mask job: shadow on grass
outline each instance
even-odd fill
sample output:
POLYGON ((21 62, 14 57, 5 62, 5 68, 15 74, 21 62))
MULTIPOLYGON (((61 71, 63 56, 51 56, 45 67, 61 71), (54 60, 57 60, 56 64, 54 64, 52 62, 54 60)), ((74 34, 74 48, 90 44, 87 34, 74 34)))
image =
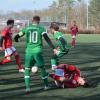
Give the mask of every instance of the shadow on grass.
MULTIPOLYGON (((55 94, 51 96, 49 91, 44 91, 40 88, 42 85, 40 80, 42 79, 36 75, 33 75, 31 79, 31 84, 35 84, 30 86, 35 90, 33 90, 32 90, 30 94, 26 94, 24 91, 25 87, 24 84, 24 80, 22 75, 18 73, 16 69, 15 68, 15 62, 7 65, 1 66, 0 64, 0 67, 4 67, 0 69, 0 85, 1 85, 6 88, 3 89, 2 87, 0 90, 0 100, 99 100, 100 98, 100 91, 99 93, 95 93, 89 96, 88 97, 86 92, 85 94, 87 95, 83 97, 82 95, 76 96, 67 97, 67 93, 70 91, 64 90, 64 92, 60 92, 60 93, 55 95, 55 94), (10 88, 9 85, 10 85, 14 86, 10 88), (18 86, 14 85, 16 84, 20 85, 18 86), (66 93, 65 96, 62 94, 66 93), (13 63, 14 67, 14 69, 12 65, 13 63), (6 74, 6 78, 5 76, 6 74), (10 78, 11 76, 11 80, 10 78), (39 90, 38 88, 39 86, 39 90), (35 89, 34 88, 35 86, 35 89), (42 95, 39 95, 40 94, 42 95)), ((87 73, 86 77, 88 78, 91 83, 95 85, 96 88, 99 88, 98 85, 100 82, 100 74, 98 70, 100 67, 99 65, 97 65, 100 61, 100 44, 96 43, 98 44, 78 44, 76 47, 76 48, 70 50, 69 54, 64 56, 65 57, 61 58, 60 63, 67 63, 71 64, 76 65, 80 68, 83 73, 87 73), (85 67, 84 65, 85 63, 85 67)), ((44 54, 43 54, 45 61, 46 67, 49 71, 50 69, 50 59, 52 54, 52 50, 49 49, 48 46, 45 46, 44 49, 44 54)), ((23 48, 24 47, 20 48, 20 45, 17 46, 19 53, 21 53, 22 62, 24 63, 24 53, 23 48)), ((51 90, 49 90, 53 93, 55 91, 51 90)), ((59 90, 58 90, 56 91, 61 91, 59 90)), ((17 69, 17 66, 16 67, 17 69)), ((72 92, 73 94, 73 91, 72 92)))
POLYGON ((90 96, 82 97, 83 96, 76 97, 72 98, 74 97, 70 97, 70 98, 57 95, 55 96, 46 96, 48 95, 43 96, 39 96, 39 97, 35 95, 36 93, 41 92, 42 92, 40 89, 36 91, 31 92, 33 93, 31 94, 30 92, 31 95, 23 93, 15 94, 17 95, 9 96, 4 98, 0 98, 0 99, 5 100, 8 100, 9 99, 10 100, 11 97, 11 100, 99 100, 100 98, 100 94, 98 94, 90 96), (22 97, 23 94, 25 97, 22 97), (28 95, 29 95, 29 96, 28 97, 28 95), (20 98, 20 96, 21 96, 21 97, 20 98), (7 98, 8 98, 8 99, 7 99, 7 98))

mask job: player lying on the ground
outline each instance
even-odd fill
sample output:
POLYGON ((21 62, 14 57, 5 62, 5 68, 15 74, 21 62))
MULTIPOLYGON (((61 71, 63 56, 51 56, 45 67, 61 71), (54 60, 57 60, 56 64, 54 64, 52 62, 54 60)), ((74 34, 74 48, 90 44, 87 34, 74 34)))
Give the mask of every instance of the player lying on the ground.
POLYGON ((78 32, 78 26, 76 25, 76 21, 73 21, 73 23, 70 29, 71 30, 72 40, 72 46, 75 47, 76 43, 76 36, 78 32))
POLYGON ((2 46, 1 50, 5 50, 5 59, 3 59, 0 63, 1 64, 5 64, 9 62, 11 60, 6 58, 8 57, 9 59, 10 57, 10 56, 14 55, 16 60, 16 65, 17 63, 19 72, 24 72, 24 70, 20 62, 20 58, 18 53, 17 53, 15 48, 13 46, 12 41, 12 37, 13 33, 12 35, 12 29, 14 25, 14 20, 13 19, 9 19, 8 21, 7 19, 7 25, 3 30, 1 33, 2 39, 2 46))
POLYGON ((52 70, 57 66, 57 62, 60 58, 68 53, 69 49, 67 47, 67 42, 64 38, 64 37, 60 31, 59 33, 59 27, 57 23, 51 23, 50 29, 52 34, 53 34, 54 37, 58 44, 57 50, 59 50, 52 56, 51 61, 52 70))
POLYGON ((55 72, 52 74, 51 72, 50 77, 54 79, 55 83, 55 84, 57 87, 70 88, 74 88, 80 86, 84 86, 82 87, 87 86, 88 86, 88 84, 84 78, 82 77, 81 76, 80 69, 72 65, 66 64, 62 64, 58 65, 55 69, 55 72))
POLYGON ((43 28, 45 27, 39 24, 40 22, 40 17, 38 16, 34 16, 32 22, 32 24, 27 27, 23 29, 22 30, 20 33, 15 36, 15 41, 18 42, 18 39, 22 36, 26 35, 27 46, 26 50, 25 59, 25 76, 24 74, 25 78, 26 90, 27 92, 30 91, 30 73, 32 66, 34 66, 35 63, 39 68, 41 71, 41 76, 44 82, 45 88, 43 89, 48 89, 48 75, 45 69, 45 66, 42 54, 43 50, 42 47, 43 49, 42 41, 42 37, 44 37, 44 38, 51 48, 55 50, 53 51, 57 51, 54 49, 54 47, 48 36, 45 28, 43 28))

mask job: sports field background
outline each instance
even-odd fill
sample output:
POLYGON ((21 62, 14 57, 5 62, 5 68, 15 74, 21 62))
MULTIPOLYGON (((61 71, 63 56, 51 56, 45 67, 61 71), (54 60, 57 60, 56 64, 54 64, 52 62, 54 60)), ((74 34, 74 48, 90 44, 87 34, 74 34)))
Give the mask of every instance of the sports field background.
MULTIPOLYGON (((77 44, 76 48, 74 48, 70 49, 70 52, 59 61, 62 63, 66 63, 75 65, 79 68, 81 69, 83 75, 88 78, 88 80, 94 84, 94 86, 90 88, 83 88, 81 87, 73 89, 55 89, 47 91, 44 91, 41 89, 43 86, 42 82, 39 75, 37 74, 31 74, 31 92, 30 94, 26 94, 25 91, 25 86, 24 82, 23 75, 22 73, 18 73, 17 66, 18 65, 15 65, 15 60, 13 60, 14 62, 8 63, 10 64, 0 66, 0 100, 100 100, 100 35, 96 34, 88 35, 84 35, 78 35, 77 38, 77 44)), ((50 71, 50 58, 52 54, 52 51, 48 45, 44 41, 44 57, 47 71, 50 71)), ((24 65, 25 44, 24 39, 23 38, 19 43, 14 43, 16 47, 18 52, 20 53, 22 64, 24 65)), ((67 35, 65 36, 68 41, 68 45, 70 48, 71 37, 70 35, 67 35)), ((0 60, 3 56, 3 53, 0 53, 0 60)), ((49 81, 51 82, 52 81, 49 77, 49 81)), ((53 41, 54 43, 55 45, 55 41, 53 41)), ((53 37, 51 36, 50 36, 51 38, 53 37)), ((14 59, 13 57, 12 59, 14 59)))

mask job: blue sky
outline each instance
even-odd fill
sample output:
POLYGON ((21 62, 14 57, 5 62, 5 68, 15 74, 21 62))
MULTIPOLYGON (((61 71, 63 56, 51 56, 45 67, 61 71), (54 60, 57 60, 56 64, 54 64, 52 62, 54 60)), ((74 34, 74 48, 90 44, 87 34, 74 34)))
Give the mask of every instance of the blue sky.
MULTIPOLYGON (((53 1, 57 1, 55 0, 0 0, 0 10, 3 10, 4 12, 11 11, 11 10, 14 11, 29 10, 36 10, 40 9, 49 8, 47 7, 51 5, 53 1)), ((86 2, 87 0, 84 1, 86 2)))
POLYGON ((42 9, 46 8, 52 4, 52 1, 55 1, 53 0, 0 0, 0 10, 4 10, 2 11, 6 12, 10 10, 16 11, 25 10, 29 10, 32 9, 30 10, 34 9, 32 10, 36 9, 39 10, 37 9, 42 9))

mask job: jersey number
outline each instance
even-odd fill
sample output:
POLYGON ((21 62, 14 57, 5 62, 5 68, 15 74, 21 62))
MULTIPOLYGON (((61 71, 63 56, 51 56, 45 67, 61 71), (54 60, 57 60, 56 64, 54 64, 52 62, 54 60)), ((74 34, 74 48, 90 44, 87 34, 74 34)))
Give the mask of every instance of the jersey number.
POLYGON ((37 43, 38 41, 38 32, 36 31, 33 32, 29 31, 30 35, 30 42, 33 43, 37 43))

